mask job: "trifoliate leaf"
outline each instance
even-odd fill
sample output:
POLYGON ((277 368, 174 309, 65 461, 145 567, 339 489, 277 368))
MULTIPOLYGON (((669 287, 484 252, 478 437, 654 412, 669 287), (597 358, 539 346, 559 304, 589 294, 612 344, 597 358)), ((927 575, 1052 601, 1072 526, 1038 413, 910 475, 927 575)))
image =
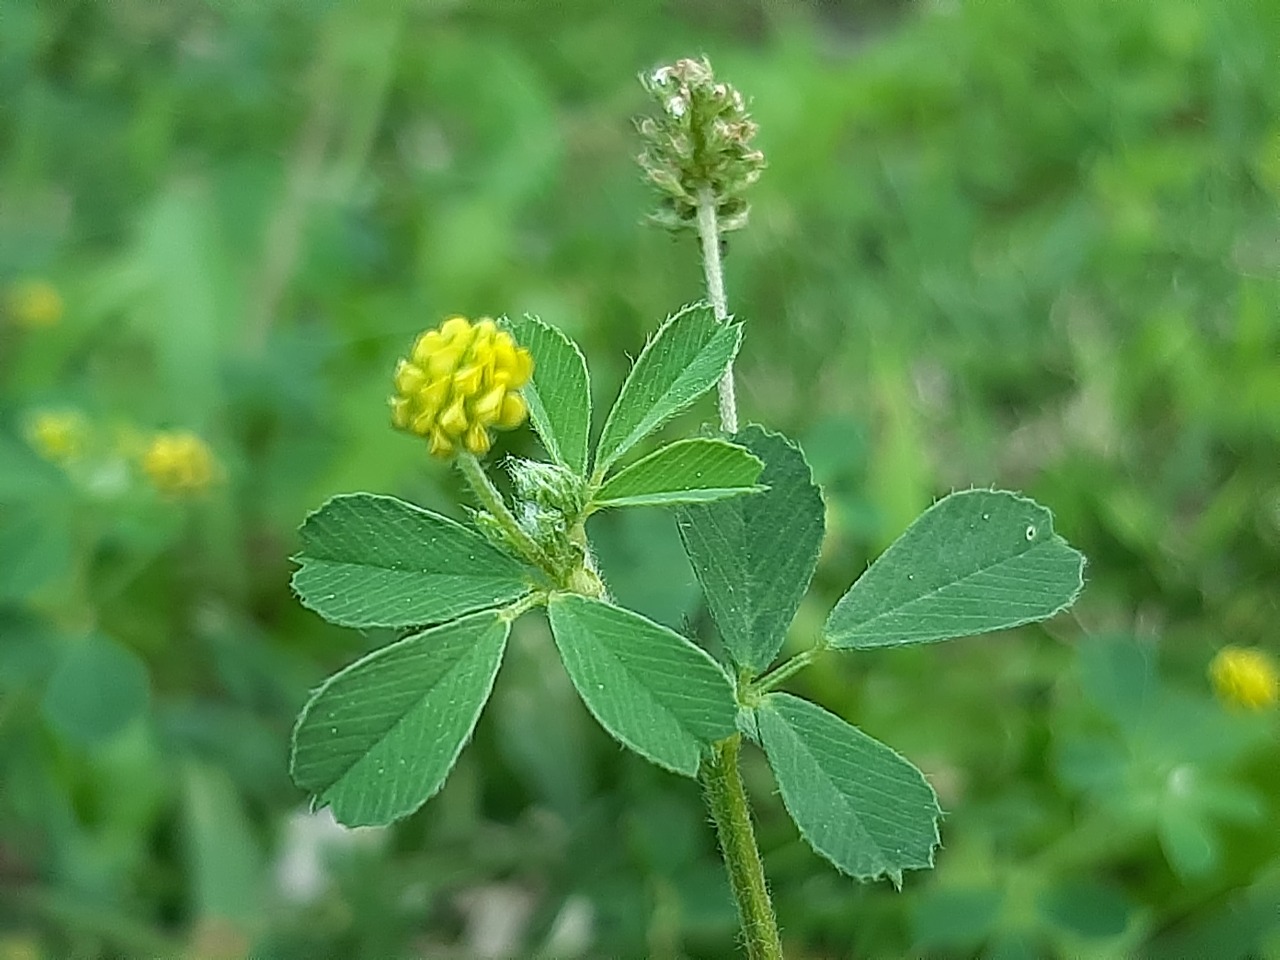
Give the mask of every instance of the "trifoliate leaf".
POLYGON ((529 592, 535 572, 489 544, 478 534, 448 518, 391 497, 369 494, 336 496, 307 518, 301 530, 302 550, 295 559, 302 565, 293 578, 293 586, 303 604, 335 624, 356 627, 410 627, 444 621, 462 614, 507 603, 529 592))
POLYGON ((901 645, 974 635, 1046 619, 1071 605, 1082 589, 1085 558, 1053 531, 1051 513, 1033 501, 1005 491, 972 490, 948 495, 928 509, 872 565, 835 606, 823 631, 832 647, 840 649, 901 645))
POLYGON ((438 791, 472 732, 493 685, 509 631, 509 622, 489 610, 441 625, 381 648, 328 679, 306 703, 294 731, 291 770, 296 784, 314 794, 315 806, 330 806, 336 819, 347 826, 385 824, 410 814, 438 791))
POLYGON ((764 463, 742 446, 716 439, 689 439, 675 442, 658 450, 617 473, 600 488, 593 502, 596 508, 709 502, 764 491, 765 487, 756 485, 764 463))
POLYGON ((567 671, 587 707, 606 730, 624 744, 660 766, 691 777, 697 773, 703 746, 736 733, 736 707, 732 685, 722 669, 702 650, 678 634, 635 613, 583 596, 563 594, 551 597, 548 609, 553 633, 567 671))
POLYGON ((717 322, 710 305, 694 303, 667 319, 645 347, 629 374, 606 421, 596 450, 595 471, 601 477, 619 457, 663 423, 687 407, 715 385, 736 354, 741 340, 740 324, 717 322))
POLYGON ((752 424, 732 438, 765 462, 758 482, 768 487, 766 492, 721 503, 679 508, 676 514, 682 541, 725 645, 735 664, 758 673, 768 666, 782 646, 787 631, 815 570, 824 532, 824 504, 802 452, 784 437, 752 424))
POLYGON ((784 693, 770 693, 755 711, 759 735, 786 807, 807 842, 842 871, 862 880, 888 876, 900 887, 903 870, 931 867, 939 837, 937 823, 941 814, 935 793, 917 768, 895 751, 813 703, 784 693))
POLYGON ((577 345, 562 331, 536 317, 526 316, 505 321, 519 345, 529 349, 534 359, 532 381, 522 390, 535 428, 552 459, 581 476, 586 474, 591 414, 591 402, 588 373, 585 360, 577 345))

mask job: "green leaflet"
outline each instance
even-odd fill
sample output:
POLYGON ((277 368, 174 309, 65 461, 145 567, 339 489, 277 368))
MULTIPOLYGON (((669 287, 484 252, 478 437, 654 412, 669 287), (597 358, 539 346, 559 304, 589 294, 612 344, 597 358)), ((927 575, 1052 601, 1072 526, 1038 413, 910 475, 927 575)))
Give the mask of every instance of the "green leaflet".
POLYGON ((315 806, 330 806, 336 819, 347 826, 385 824, 412 813, 439 790, 470 735, 489 696, 509 634, 509 622, 488 610, 429 629, 376 651, 329 678, 305 705, 294 730, 291 771, 296 784, 314 794, 315 806))
POLYGON ((226 771, 209 763, 188 756, 181 764, 187 849, 192 889, 192 905, 197 916, 230 925, 238 933, 247 935, 257 930, 267 911, 269 901, 264 895, 264 861, 257 836, 244 805, 244 798, 226 771))
MULTIPOLYGON (((0 603, 12 600, 23 600, 72 568, 74 555, 72 513, 61 496, 50 496, 0 503, 0 603)), ((54 484, 66 481, 60 478, 48 483, 56 491, 54 484)))
POLYGON ((1088 636, 1076 645, 1077 668, 1084 697, 1120 726, 1136 730, 1150 714, 1159 692, 1159 684, 1155 669, 1153 648, 1132 637, 1120 635, 1088 636))
POLYGON ((933 641, 1009 628, 1049 617, 1071 605, 1083 587, 1084 556, 1053 532, 1051 512, 1031 500, 1004 491, 972 490, 948 495, 926 511, 882 554, 834 607, 824 631, 831 646, 838 649, 878 647, 933 641))
POLYGON ((560 330, 536 317, 527 315, 522 318, 505 320, 518 344, 530 350, 534 360, 532 381, 521 391, 529 407, 531 421, 554 461, 582 476, 586 475, 591 414, 591 402, 588 373, 585 360, 577 345, 560 330))
POLYGON ((590 712, 612 736, 654 763, 687 776, 696 776, 703 746, 736 733, 734 692, 726 674, 706 653, 685 638, 633 612, 578 595, 558 594, 550 599, 548 611, 553 633, 567 672, 590 712))
POLYGON ((788 628, 807 589, 817 563, 824 532, 824 503, 802 452, 784 437, 752 424, 732 438, 765 462, 759 482, 768 487, 767 492, 722 503, 678 508, 676 515, 681 538, 728 652, 736 665, 758 673, 768 666, 782 646, 788 628))
POLYGON ((444 621, 462 614, 507 603, 529 592, 535 572, 489 544, 480 535, 447 518, 392 497, 368 494, 335 496, 307 518, 301 530, 302 550, 296 558, 302 566, 293 576, 293 586, 302 603, 333 623, 354 627, 409 627, 444 621))
POLYGON ((919 770, 895 751, 815 704, 784 693, 770 693, 755 711, 758 732, 786 807, 807 842, 842 871, 863 880, 887 875, 900 887, 903 870, 932 867, 934 849, 940 841, 937 823, 941 814, 935 794, 919 770))
POLYGON ((741 341, 740 324, 717 322, 710 306, 700 303, 688 306, 666 320, 643 350, 629 374, 606 421, 596 450, 595 473, 601 478, 619 457, 663 423, 690 405, 717 382, 737 352, 741 341))
POLYGON ((49 680, 41 705, 44 716, 61 735, 80 746, 96 747, 120 733, 149 709, 150 681, 146 664, 131 650, 100 633, 69 641, 49 680))
POLYGON ((1087 938, 1107 938, 1122 935, 1129 924, 1132 907, 1123 888, 1105 881, 1063 878, 1058 880, 1040 892, 1036 900, 1038 911, 1047 923, 1069 934, 1087 938))
POLYGON ((708 502, 763 491, 764 487, 755 485, 764 464, 743 447, 723 440, 709 439, 688 439, 669 444, 617 473, 600 488, 594 500, 596 508, 708 502))

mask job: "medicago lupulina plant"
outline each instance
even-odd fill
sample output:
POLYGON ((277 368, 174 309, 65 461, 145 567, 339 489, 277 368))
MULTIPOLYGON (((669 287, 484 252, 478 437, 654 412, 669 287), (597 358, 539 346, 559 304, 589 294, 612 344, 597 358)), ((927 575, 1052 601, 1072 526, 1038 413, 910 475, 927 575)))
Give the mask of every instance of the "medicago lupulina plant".
POLYGON ((779 939, 738 765, 744 739, 763 748, 787 809, 811 847, 853 878, 901 880, 903 870, 930 867, 939 838, 937 798, 922 773, 901 755, 819 706, 779 688, 820 653, 934 642, 1047 619, 1072 603, 1082 587, 1084 557, 1053 532, 1050 511, 1015 493, 972 489, 939 499, 872 564, 836 604, 814 646, 774 665, 815 568, 824 532, 824 502, 798 445, 757 425, 738 425, 732 368, 744 327, 727 314, 720 258, 722 234, 747 222, 745 193, 765 164, 750 142, 756 130, 736 89, 716 81, 706 61, 683 60, 641 78, 659 110, 638 125, 646 146, 639 163, 663 198, 655 222, 699 237, 709 301, 681 309, 664 321, 636 359, 593 444, 588 371, 581 351, 561 330, 537 318, 472 322, 458 316, 421 335, 395 371, 392 422, 456 464, 478 501, 470 526, 395 498, 362 493, 334 497, 305 520, 294 586, 301 602, 337 625, 402 629, 407 635, 343 669, 317 689, 297 720, 291 769, 296 782, 345 825, 386 824, 415 811, 438 791, 471 734, 492 688, 513 620, 543 607, 567 673, 591 714, 615 739, 661 768, 702 781, 742 920, 744 944, 751 957, 781 957, 779 939), (724 663, 684 636, 612 602, 589 548, 589 519, 601 510, 670 507, 724 649, 724 663), (508 504, 482 465, 494 429, 517 428, 528 416, 550 459, 509 461, 514 501, 508 504), (718 386, 721 430, 632 456, 649 434, 718 386))

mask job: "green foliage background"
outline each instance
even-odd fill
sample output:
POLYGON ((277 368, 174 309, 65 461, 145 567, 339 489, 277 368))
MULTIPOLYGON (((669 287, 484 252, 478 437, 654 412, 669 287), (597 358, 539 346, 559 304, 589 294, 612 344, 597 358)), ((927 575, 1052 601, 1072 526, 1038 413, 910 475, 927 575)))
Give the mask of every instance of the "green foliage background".
MULTIPOLYGON (((1001 0, 876 7, 863 4, 295 3, 11 2, 0 5, 0 282, 49 278, 67 304, 57 327, 0 335, 0 956, 384 957, 405 955, 728 956, 735 914, 695 786, 619 751, 577 702, 538 619, 518 625, 490 707, 442 794, 394 830, 344 834, 309 816, 285 769, 289 726, 309 688, 391 634, 332 629, 294 601, 287 587, 301 517, 334 492, 370 489, 457 513, 457 479, 385 422, 393 359, 443 314, 541 314, 583 343, 602 407, 656 322, 701 291, 694 244, 638 226, 649 201, 630 158, 639 149, 628 119, 645 107, 635 71, 698 51, 750 96, 770 166, 755 192, 751 227, 728 242, 730 305, 747 323, 738 381, 744 416, 799 439, 826 491, 830 539, 792 636, 799 649, 855 576, 940 492, 972 486, 1016 487, 1056 510, 1056 528, 1090 557, 1089 588, 1068 619, 970 642, 825 658, 794 686, 899 748, 927 772, 947 812, 937 871, 908 876, 904 893, 842 879, 797 838, 756 752, 746 767, 789 956, 1280 957, 1277 714, 1232 715, 1210 698, 1203 667, 1223 643, 1277 647, 1280 490, 1280 9, 1276 0, 1001 0), (161 499, 111 454, 69 471, 41 461, 22 439, 26 418, 42 408, 82 410, 104 451, 117 433, 179 426, 207 437, 225 468, 224 483, 193 503, 161 499)), ((604 571, 618 599, 673 627, 701 630, 707 618, 669 515, 629 511, 597 520, 604 571)), ((712 415, 706 405, 663 431, 673 437, 712 415)), ((524 430, 504 438, 508 452, 533 451, 524 430)))

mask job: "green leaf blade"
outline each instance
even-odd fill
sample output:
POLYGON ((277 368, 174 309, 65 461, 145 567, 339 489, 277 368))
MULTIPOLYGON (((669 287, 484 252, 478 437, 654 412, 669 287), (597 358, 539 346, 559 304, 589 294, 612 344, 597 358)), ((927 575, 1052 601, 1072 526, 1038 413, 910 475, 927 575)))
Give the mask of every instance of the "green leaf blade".
POLYGON ((693 304, 668 318, 646 345, 629 374, 606 421, 597 447, 595 469, 597 475, 602 477, 619 457, 662 424, 689 406, 715 385, 736 354, 741 342, 740 324, 718 322, 708 304, 693 304))
POLYGON ((1033 501, 1005 491, 973 490, 948 495, 928 509, 871 566, 835 606, 823 630, 831 647, 838 649, 868 648, 928 642, 1010 628, 1050 617, 1072 605, 1082 589, 1085 558, 1053 531, 1051 512, 1033 501))
POLYGON ((784 693, 770 693, 755 712, 760 738, 787 809, 808 844, 843 872, 862 880, 887 876, 900 888, 903 870, 930 867, 939 841, 938 823, 941 813, 935 793, 918 769, 895 751, 815 704, 784 693))
POLYGON ((448 620, 456 616, 510 602, 530 592, 534 571, 492 546, 478 534, 445 517, 389 496, 354 494, 332 498, 306 519, 301 530, 303 548, 296 558, 302 566, 293 576, 293 587, 302 603, 334 624, 352 627, 413 627, 448 620))
POLYGON ((439 790, 467 740, 491 691, 509 633, 509 622, 488 610, 429 629, 376 651, 329 678, 305 705, 294 730, 290 771, 296 783, 313 794, 315 806, 330 806, 336 819, 347 826, 386 824, 414 812, 439 790))
POLYGON ((678 441, 662 448, 620 471, 604 484, 595 497, 594 506, 598 508, 709 502, 764 491, 756 482, 764 466, 763 462, 743 447, 723 440, 699 438, 678 441))
POLYGON ((188 756, 181 764, 184 791, 185 823, 191 870, 192 903, 197 916, 231 924, 234 931, 246 933, 255 929, 264 918, 267 908, 263 890, 264 858, 241 793, 228 773, 224 769, 188 756))
POLYGON ((733 437, 766 464, 758 482, 769 487, 765 493, 706 506, 682 507, 677 512, 677 523, 684 546, 728 652, 736 665, 758 673, 771 663, 785 640, 786 632, 812 579, 823 539, 825 509, 819 488, 813 482, 810 468, 799 448, 782 436, 752 424, 733 437))
POLYGON ((663 768, 691 777, 697 773, 703 747, 736 732, 735 719, 737 710, 730 681, 723 671, 704 651, 674 632, 628 610, 577 595, 561 594, 552 597, 547 607, 553 634, 568 674, 590 712, 614 738, 663 768))
POLYGON ((518 344, 530 350, 534 360, 531 382, 522 390, 535 429, 553 460, 584 477, 587 469, 591 412, 589 377, 585 358, 574 341, 556 327, 536 317, 527 315, 519 319, 505 320, 518 344))
POLYGON ((83 747, 99 747, 126 729, 148 710, 150 703, 150 677, 146 664, 136 653, 107 636, 95 633, 70 642, 63 651, 46 688, 41 704, 42 714, 62 736, 83 747))

